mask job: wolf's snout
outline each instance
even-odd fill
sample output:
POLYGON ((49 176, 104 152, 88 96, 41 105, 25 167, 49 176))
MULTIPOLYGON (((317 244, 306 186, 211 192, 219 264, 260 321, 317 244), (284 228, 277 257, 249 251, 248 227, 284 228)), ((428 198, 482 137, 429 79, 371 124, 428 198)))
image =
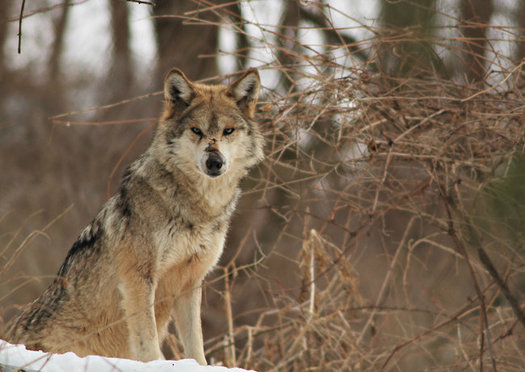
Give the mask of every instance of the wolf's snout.
POLYGON ((213 151, 210 151, 208 157, 205 162, 207 174, 213 177, 219 176, 219 175, 223 173, 224 172, 220 170, 223 168, 224 162, 220 154, 217 150, 213 151))

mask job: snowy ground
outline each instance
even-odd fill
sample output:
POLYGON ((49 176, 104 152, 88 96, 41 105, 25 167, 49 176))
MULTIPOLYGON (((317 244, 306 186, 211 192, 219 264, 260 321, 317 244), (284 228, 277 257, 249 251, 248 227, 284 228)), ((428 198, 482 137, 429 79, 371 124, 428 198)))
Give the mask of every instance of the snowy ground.
POLYGON ((194 359, 187 359, 176 361, 168 361, 162 360, 145 363, 127 359, 111 358, 96 356, 90 356, 82 358, 73 353, 59 354, 53 354, 36 351, 32 351, 26 350, 24 345, 12 345, 0 339, 0 372, 14 372, 22 369, 27 372, 37 371, 50 372, 72 371, 97 372, 115 372, 113 371, 138 372, 152 371, 159 372, 242 372, 247 370, 236 368, 230 368, 215 366, 200 366, 194 359))

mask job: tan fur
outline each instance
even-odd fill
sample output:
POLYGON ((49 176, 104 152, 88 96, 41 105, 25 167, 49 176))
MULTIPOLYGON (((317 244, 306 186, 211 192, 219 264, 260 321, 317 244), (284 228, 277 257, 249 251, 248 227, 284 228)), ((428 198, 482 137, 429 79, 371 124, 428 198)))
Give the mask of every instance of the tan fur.
POLYGON ((190 82, 181 71, 173 69, 165 80, 165 108, 150 148, 129 167, 118 193, 109 200, 91 223, 80 235, 61 267, 55 280, 39 298, 26 307, 10 331, 7 341, 26 344, 28 348, 56 352, 72 351, 81 356, 92 354, 130 358, 147 361, 161 358, 160 345, 166 335, 169 322, 174 319, 186 355, 205 365, 200 315, 202 281, 221 256, 230 218, 240 194, 238 183, 251 167, 262 159, 263 140, 258 127, 252 120, 259 89, 259 79, 256 70, 251 70, 229 86, 207 86, 190 82))

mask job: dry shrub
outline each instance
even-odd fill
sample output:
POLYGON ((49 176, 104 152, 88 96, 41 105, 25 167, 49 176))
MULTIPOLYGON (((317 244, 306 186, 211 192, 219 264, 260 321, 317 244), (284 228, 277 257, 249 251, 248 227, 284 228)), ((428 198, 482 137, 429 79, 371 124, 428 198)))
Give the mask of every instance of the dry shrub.
MULTIPOLYGON (((478 254, 483 251, 508 287, 508 294, 518 301, 522 301, 523 234, 514 229, 523 224, 523 213, 519 212, 510 231, 501 230, 484 239, 481 225, 473 222, 476 217, 490 224, 503 223, 498 215, 487 208, 481 210, 477 205, 487 198, 486 185, 495 180, 505 185, 504 168, 522 169, 518 175, 523 179, 523 162, 518 159, 524 145, 520 92, 514 87, 500 91, 481 92, 438 79, 402 79, 402 86, 392 88, 380 74, 365 77, 356 74, 357 78, 319 77, 310 93, 301 92, 292 103, 273 102, 270 118, 274 118, 270 157, 261 173, 266 179, 259 187, 262 195, 259 203, 282 222, 274 235, 281 237, 269 251, 266 262, 273 262, 271 255, 287 261, 286 273, 268 268, 264 283, 269 299, 268 308, 261 308, 255 325, 241 325, 234 331, 238 346, 236 364, 263 370, 376 370, 382 368, 480 368, 480 363, 496 365, 505 370, 518 370, 523 361, 521 325, 496 279, 478 254), (290 277, 289 271, 295 272, 286 289, 280 288, 280 276, 290 277), (313 227, 309 235, 303 232, 313 227)), ((519 194, 523 192, 523 185, 510 178, 519 194)), ((246 279, 258 281, 257 274, 246 279)), ((522 203, 508 208, 524 208, 522 203)))
MULTIPOLYGON (((250 181, 246 197, 253 207, 242 209, 243 222, 250 234, 254 263, 233 281, 244 288, 236 293, 229 284, 224 299, 233 310, 233 319, 227 315, 228 336, 208 342, 209 355, 228 363, 260 370, 417 370, 484 369, 519 370, 525 362, 523 330, 524 246, 523 153, 525 149, 525 129, 523 125, 523 62, 516 64, 496 52, 492 66, 501 72, 487 81, 466 82, 457 74, 453 77, 427 64, 410 64, 411 68, 395 74, 380 65, 380 54, 408 41, 393 32, 383 38, 379 29, 374 39, 338 47, 328 42, 318 53, 286 33, 287 50, 278 49, 278 60, 266 67, 280 75, 286 90, 270 90, 261 106, 260 121, 266 125, 268 159, 259 171, 259 182, 250 181), (358 60, 363 52, 371 57, 366 61, 358 60)), ((444 42, 438 38, 425 40, 431 47, 445 47, 452 56, 463 52, 462 41, 452 37, 444 42)), ((258 41, 266 48, 280 48, 267 37, 258 41)), ((317 16, 329 18, 325 8, 317 3, 317 16)), ((228 263, 231 271, 247 262, 240 260, 228 263)), ((340 31, 328 28, 332 36, 340 31)))

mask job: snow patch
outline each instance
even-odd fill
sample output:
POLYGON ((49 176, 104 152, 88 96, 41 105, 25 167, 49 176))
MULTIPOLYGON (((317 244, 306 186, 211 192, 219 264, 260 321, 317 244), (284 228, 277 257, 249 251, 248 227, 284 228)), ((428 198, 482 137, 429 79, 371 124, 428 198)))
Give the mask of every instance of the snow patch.
POLYGON ((220 366, 202 366, 192 359, 187 359, 175 361, 163 360, 152 361, 147 363, 126 359, 104 357, 93 355, 82 358, 71 352, 63 354, 53 354, 40 351, 34 351, 26 350, 25 345, 12 345, 0 339, 0 371, 5 372, 17 371, 22 369, 27 372, 35 371, 50 372, 68 372, 72 371, 99 372, 112 372, 116 371, 137 372, 151 371, 160 372, 244 372, 248 371, 240 368, 228 368, 220 366))

